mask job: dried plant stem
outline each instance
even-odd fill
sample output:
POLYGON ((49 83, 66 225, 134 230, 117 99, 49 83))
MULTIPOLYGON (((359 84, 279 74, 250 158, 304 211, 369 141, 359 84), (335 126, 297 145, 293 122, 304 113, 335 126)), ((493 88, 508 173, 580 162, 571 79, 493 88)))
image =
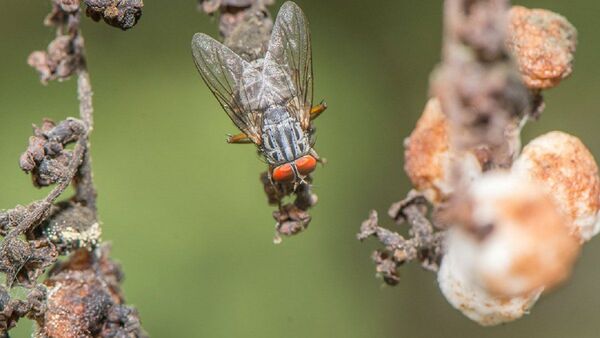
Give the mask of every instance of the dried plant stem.
MULTIPOLYGON (((69 118, 58 123, 45 119, 41 127, 35 127, 27 149, 20 158, 21 169, 32 174, 34 186, 54 186, 50 193, 42 200, 0 212, 0 233, 5 236, 0 245, 0 271, 6 274, 6 286, 20 285, 31 289, 26 301, 11 299, 5 287, 0 287, 0 335, 6 335, 21 317, 31 318, 37 322, 35 337, 145 337, 135 308, 127 307, 119 286, 123 276, 119 266, 109 258, 109 246, 100 242, 101 231, 96 208, 96 193, 92 175, 90 135, 93 127, 92 87, 86 65, 84 42, 79 26, 81 10, 78 3, 67 0, 52 0, 52 11, 45 20, 45 24, 56 28, 56 37, 49 45, 47 50, 32 53, 27 61, 40 72, 42 84, 52 80, 65 80, 76 73, 80 120, 69 118), (69 200, 57 203, 58 199, 72 182, 75 188, 75 195, 69 200), (48 278, 40 283, 37 279, 51 266, 48 278), (57 261, 59 255, 68 256, 62 262, 57 261), (73 151, 66 147, 75 142, 73 151)), ((104 18, 109 24, 126 29, 135 24, 141 13, 141 0, 125 0, 120 5, 124 16, 104 18)))
MULTIPOLYGON (((93 119, 93 111, 92 98, 93 94, 90 79, 85 60, 81 56, 78 69, 78 98, 80 102, 80 116, 82 120, 87 126, 88 134, 92 132, 94 120, 93 119)), ((83 46, 80 47, 83 49, 83 46)))
POLYGON ((398 267, 407 262, 418 260, 425 269, 436 272, 443 255, 442 244, 444 232, 435 232, 434 226, 427 218, 427 202, 422 196, 412 190, 405 199, 392 205, 387 213, 395 221, 397 225, 408 224, 410 238, 407 239, 395 232, 382 227, 378 225, 378 216, 376 211, 372 210, 368 219, 363 222, 357 237, 361 241, 373 236, 383 245, 385 249, 376 250, 372 256, 377 266, 376 271, 388 285, 395 285, 399 282, 398 267))
POLYGON ((77 176, 76 183, 76 196, 77 200, 85 202, 84 204, 96 212, 96 201, 97 193, 93 183, 90 148, 91 149, 90 135, 93 130, 93 115, 92 96, 93 94, 89 75, 83 56, 80 60, 78 72, 78 96, 80 103, 80 116, 87 128, 85 137, 86 145, 82 163, 77 176))
MULTIPOLYGON (((442 62, 435 74, 431 86, 431 93, 440 100, 443 112, 447 115, 450 126, 449 136, 453 153, 460 154, 478 148, 485 152, 489 162, 485 165, 489 169, 499 167, 508 167, 512 163, 513 155, 506 133, 511 124, 518 123, 531 106, 531 95, 521 81, 521 77, 505 45, 509 4, 508 0, 446 0, 444 8, 444 37, 442 62)), ((456 184, 460 184, 462 170, 460 161, 456 161, 454 173, 457 179, 456 184)))

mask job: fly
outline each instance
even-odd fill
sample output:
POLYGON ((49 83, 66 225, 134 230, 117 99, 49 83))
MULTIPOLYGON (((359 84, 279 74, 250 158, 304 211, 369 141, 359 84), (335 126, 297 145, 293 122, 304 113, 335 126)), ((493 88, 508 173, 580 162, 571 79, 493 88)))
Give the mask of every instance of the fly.
POLYGON ((207 35, 202 33, 195 34, 192 40, 192 53, 198 70, 202 78, 241 133, 228 137, 227 143, 254 143, 269 165, 269 174, 272 181, 300 183, 313 171, 320 160, 314 149, 312 121, 326 109, 326 105, 322 103, 316 106, 312 106, 313 92, 313 75, 311 42, 307 19, 302 11, 295 3, 288 1, 282 5, 276 19, 266 52, 263 58, 250 62, 246 61, 226 46, 207 35))

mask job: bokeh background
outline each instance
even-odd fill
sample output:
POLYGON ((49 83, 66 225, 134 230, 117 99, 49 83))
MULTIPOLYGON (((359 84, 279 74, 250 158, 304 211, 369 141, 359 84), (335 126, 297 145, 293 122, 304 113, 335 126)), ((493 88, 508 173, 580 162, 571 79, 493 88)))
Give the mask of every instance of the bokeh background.
MULTIPOLYGON (((429 73, 440 57, 442 1, 391 1, 297 0, 312 24, 316 99, 325 98, 331 108, 316 122, 318 129, 317 150, 330 161, 315 173, 315 190, 320 197, 308 232, 273 246, 274 223, 257 175, 265 168, 251 146, 226 145, 225 134, 236 130, 202 82, 192 62, 189 48, 191 36, 199 31, 217 35, 217 21, 196 11, 194 0, 148 0, 138 27, 126 32, 84 18, 83 25, 94 92, 96 127, 93 137, 94 170, 105 239, 113 242, 113 254, 122 264, 127 276, 124 289, 128 302, 138 307, 146 330, 156 337, 599 337, 600 238, 588 243, 568 285, 542 298, 530 316, 508 325, 484 329, 466 319, 446 302, 437 287, 434 275, 411 265, 402 269, 402 281, 396 288, 385 287, 375 277, 370 255, 376 243, 360 243, 354 238, 360 224, 373 207, 384 214, 389 204, 403 197, 410 187, 402 168, 402 142, 412 129, 426 101, 429 73)), ((33 124, 48 116, 56 120, 78 115, 74 81, 40 86, 36 73, 25 64, 28 53, 45 47, 54 34, 41 23, 50 6, 47 0, 0 0, 0 209, 41 197, 48 191, 31 188, 30 179, 17 168, 18 155, 24 150, 33 124)), ((516 3, 550 9, 565 15, 580 31, 574 76, 547 94, 547 108, 541 120, 525 127, 524 140, 557 128, 579 136, 599 159, 600 41, 598 37, 600 4, 597 0, 529 0, 516 3)), ((24 320, 12 336, 29 337, 32 324, 24 320)))

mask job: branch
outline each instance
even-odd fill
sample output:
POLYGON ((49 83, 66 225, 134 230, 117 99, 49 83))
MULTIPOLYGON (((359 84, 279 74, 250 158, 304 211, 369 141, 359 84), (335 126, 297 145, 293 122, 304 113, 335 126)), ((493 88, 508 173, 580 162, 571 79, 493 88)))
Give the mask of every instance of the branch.
POLYGON ((93 129, 93 112, 92 97, 93 93, 89 76, 87 69, 84 52, 83 38, 80 38, 78 44, 79 54, 79 63, 77 69, 78 79, 77 83, 78 87, 78 98, 80 102, 80 116, 87 128, 87 132, 85 136, 86 144, 86 150, 84 154, 83 161, 75 181, 76 195, 76 199, 80 201, 96 212, 96 201, 97 193, 93 183, 90 148, 91 150, 90 135, 93 129))
POLYGON ((396 284, 398 280, 397 267, 409 261, 416 260, 428 270, 436 271, 443 255, 442 243, 445 233, 446 224, 453 224, 453 218, 461 209, 459 199, 452 197, 463 195, 475 166, 477 171, 509 167, 518 151, 519 133, 524 119, 542 106, 541 96, 537 96, 522 84, 520 75, 506 46, 506 30, 508 19, 508 0, 446 0, 444 8, 444 37, 442 62, 433 73, 430 89, 433 97, 428 104, 416 129, 406 143, 406 169, 418 192, 411 191, 404 200, 391 206, 389 216, 399 224, 405 222, 409 223, 409 238, 405 239, 396 233, 378 226, 375 212, 363 223, 358 238, 362 240, 369 236, 376 237, 386 249, 376 251, 373 257, 378 266, 377 270, 388 284, 396 284), (427 219, 428 201, 433 204, 434 225, 427 219))
POLYGON ((388 285, 396 285, 399 281, 398 268, 407 262, 417 260, 425 269, 436 272, 439 267, 443 254, 442 243, 445 232, 435 232, 434 227, 427 217, 427 202, 424 197, 412 190, 405 199, 392 205, 387 213, 399 226, 405 223, 409 224, 409 239, 405 238, 399 234, 379 226, 377 212, 372 210, 368 219, 362 222, 357 238, 362 241, 370 237, 374 237, 384 245, 384 249, 377 250, 373 253, 372 257, 376 264, 376 271, 388 285))
MULTIPOLYGON (((84 41, 80 29, 80 9, 78 0, 52 0, 52 11, 44 21, 46 25, 56 28, 56 37, 48 46, 47 50, 33 52, 27 62, 38 71, 43 84, 53 80, 66 80, 76 73, 80 119, 69 118, 58 123, 45 119, 40 127, 34 126, 34 135, 30 138, 28 147, 19 160, 21 169, 30 174, 35 187, 55 186, 45 198, 27 205, 0 212, 0 235, 5 237, 0 246, 0 271, 6 274, 7 288, 17 285, 31 289, 27 300, 12 300, 4 288, 0 289, 0 335, 5 336, 10 328, 14 327, 19 318, 27 316, 38 323, 36 337, 112 337, 116 336, 145 337, 135 308, 125 306, 119 285, 123 275, 119 266, 108 257, 109 247, 100 242, 101 231, 96 208, 96 191, 92 178, 90 134, 93 129, 92 87, 86 65, 84 41), (75 188, 75 195, 68 201, 55 203, 72 182, 75 188), (37 279, 51 266, 53 266, 46 280, 40 284, 37 279), (69 256, 60 263, 57 259, 61 255, 69 256), (73 150, 67 148, 75 142, 73 150)), ((124 10, 122 17, 115 11, 134 4, 141 15, 141 1, 103 2, 115 17, 111 24, 121 23, 124 29, 136 23, 139 16, 132 22, 124 10)), ((94 1, 86 1, 89 7, 94 1)))
POLYGON ((377 272, 389 284, 397 284, 399 280, 398 267, 406 262, 416 260, 425 268, 437 272, 438 285, 449 303, 469 318, 486 327, 512 321, 527 314, 540 295, 563 281, 569 276, 582 244, 597 232, 591 229, 598 221, 600 179, 597 166, 591 154, 577 138, 561 132, 552 132, 534 139, 520 152, 520 130, 528 118, 538 118, 544 107, 541 91, 555 86, 571 73, 577 33, 574 27, 563 17, 549 11, 519 7, 508 8, 508 0, 445 0, 443 59, 431 78, 431 97, 409 138, 405 142, 405 169, 417 192, 410 192, 405 200, 391 206, 389 216, 399 224, 406 222, 410 225, 408 238, 378 225, 377 213, 372 211, 369 219, 363 222, 358 238, 375 237, 384 247, 373 254, 377 272), (431 222, 427 218, 427 201, 432 205, 431 222))
MULTIPOLYGON (((528 114, 533 101, 522 82, 516 67, 505 45, 508 8, 508 0, 446 0, 444 10, 444 39, 442 63, 434 74, 431 89, 432 94, 440 100, 443 112, 447 115, 450 127, 450 141, 454 152, 458 154, 470 151, 476 147, 483 148, 488 154, 489 162, 486 168, 509 167, 512 162, 514 154, 505 133, 514 124, 519 124, 521 119, 528 114)), ((460 181, 461 170, 460 163, 456 163, 455 174, 460 181)))

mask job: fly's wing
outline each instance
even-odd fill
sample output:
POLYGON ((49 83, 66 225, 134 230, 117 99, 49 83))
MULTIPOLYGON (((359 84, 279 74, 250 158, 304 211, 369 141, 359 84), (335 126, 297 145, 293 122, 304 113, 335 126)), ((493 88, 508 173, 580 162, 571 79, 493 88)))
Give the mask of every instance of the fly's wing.
POLYGON ((288 96, 288 109, 301 124, 304 129, 308 129, 310 121, 310 110, 312 106, 313 86, 312 53, 310 35, 307 19, 302 11, 295 3, 288 1, 281 8, 277 16, 265 58, 263 70, 263 78, 273 83, 273 88, 278 88, 283 96, 288 96))
POLYGON ((236 126, 250 138, 255 144, 260 144, 261 140, 260 133, 261 114, 251 102, 255 101, 252 97, 258 94, 251 89, 261 82, 262 74, 230 49, 206 34, 196 33, 192 40, 192 52, 196 66, 202 78, 236 126))

